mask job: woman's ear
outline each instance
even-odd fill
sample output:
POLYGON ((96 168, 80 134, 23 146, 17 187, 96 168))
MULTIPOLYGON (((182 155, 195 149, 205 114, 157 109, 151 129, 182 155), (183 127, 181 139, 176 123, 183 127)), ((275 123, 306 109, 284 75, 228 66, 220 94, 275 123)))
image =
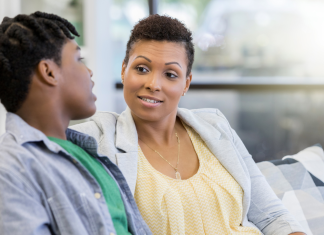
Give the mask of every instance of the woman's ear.
POLYGON ((56 86, 58 83, 58 66, 54 61, 50 60, 44 60, 40 61, 36 68, 36 73, 40 76, 38 76, 40 80, 48 85, 52 86, 56 86))
POLYGON ((190 72, 191 73, 187 76, 186 81, 186 85, 184 91, 185 94, 189 89, 192 79, 192 73, 190 72))
POLYGON ((124 60, 122 64, 121 77, 121 82, 124 83, 124 78, 127 65, 126 66, 125 62, 124 60))

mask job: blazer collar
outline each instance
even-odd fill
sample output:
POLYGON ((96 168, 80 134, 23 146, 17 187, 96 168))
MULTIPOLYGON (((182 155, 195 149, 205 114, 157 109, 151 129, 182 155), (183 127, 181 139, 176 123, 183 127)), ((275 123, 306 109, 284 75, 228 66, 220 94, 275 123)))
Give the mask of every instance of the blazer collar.
MULTIPOLYGON (((209 122, 202 118, 195 112, 186 109, 178 108, 177 114, 181 119, 184 122, 195 130, 206 144, 211 151, 225 168, 234 178, 242 188, 244 192, 250 192, 250 186, 246 174, 246 169, 243 169, 242 164, 237 156, 239 154, 226 134, 222 129, 210 124, 209 122)), ((119 157, 122 161, 119 165, 123 170, 129 172, 131 169, 130 175, 134 176, 134 180, 128 180, 132 191, 134 193, 136 183, 137 165, 138 137, 136 127, 129 108, 127 108, 119 117, 117 121, 116 134, 116 147, 126 153, 119 153, 119 157)), ((248 193, 244 193, 245 200, 248 196, 248 193)))
MULTIPOLYGON (((195 112, 185 109, 178 109, 178 115, 184 122, 190 126, 197 132, 208 147, 222 165, 233 177, 236 181, 241 187, 244 192, 243 201, 243 215, 245 216, 247 212, 247 208, 249 207, 251 186, 250 181, 248 177, 248 171, 245 166, 239 152, 235 147, 230 138, 223 130, 217 126, 211 125, 207 120, 203 119, 195 112)), ((211 117, 216 118, 217 116, 211 115, 211 117)), ((215 119, 214 122, 210 122, 215 124, 215 119)))
POLYGON ((138 137, 136 127, 133 118, 131 114, 131 111, 128 106, 125 111, 121 113, 122 114, 118 117, 116 129, 116 146, 117 148, 126 152, 137 152, 138 148, 138 137))
POLYGON ((190 110, 181 108, 178 108, 177 112, 177 116, 185 123, 193 128, 200 136, 204 142, 207 142, 220 139, 222 133, 205 120, 200 117, 195 113, 190 110))
POLYGON ((245 184, 247 181, 245 171, 242 167, 242 163, 239 161, 240 157, 236 157, 240 154, 236 149, 231 141, 231 137, 227 136, 225 132, 222 129, 212 125, 207 121, 195 113, 189 110, 178 108, 178 115, 186 124, 190 126, 199 134, 201 138, 206 144, 211 151, 219 161, 241 186, 244 189, 246 189, 245 184))
MULTIPOLYGON (((126 152, 137 152, 138 148, 138 137, 136 127, 133 118, 131 114, 131 111, 128 106, 125 111, 120 115, 117 121, 116 134, 116 147, 126 152)), ((193 112, 189 110, 181 108, 178 108, 177 112, 177 116, 179 116, 183 122, 192 127, 201 137, 206 143, 213 140, 218 140, 221 136, 221 132, 220 132, 210 124, 201 118, 193 112)))

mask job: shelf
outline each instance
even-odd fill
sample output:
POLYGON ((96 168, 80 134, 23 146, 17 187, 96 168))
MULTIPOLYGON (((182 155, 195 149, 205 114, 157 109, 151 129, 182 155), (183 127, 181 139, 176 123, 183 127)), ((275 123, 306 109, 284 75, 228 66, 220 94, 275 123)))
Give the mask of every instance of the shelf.
MULTIPOLYGON (((324 83, 320 84, 272 84, 258 83, 260 84, 253 83, 255 84, 249 83, 191 83, 190 88, 192 90, 229 90, 252 91, 275 91, 288 90, 286 91, 293 90, 324 90, 324 83)), ((116 89, 122 89, 123 87, 122 83, 116 83, 115 86, 116 89)))

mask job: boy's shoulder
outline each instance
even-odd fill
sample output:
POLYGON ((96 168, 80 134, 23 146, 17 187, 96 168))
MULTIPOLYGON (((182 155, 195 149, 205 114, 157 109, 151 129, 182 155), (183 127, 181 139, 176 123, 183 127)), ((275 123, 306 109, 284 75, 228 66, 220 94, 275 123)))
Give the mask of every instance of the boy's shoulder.
POLYGON ((12 170, 16 172, 29 166, 32 167, 31 165, 35 162, 41 163, 40 159, 44 159, 44 156, 53 156, 57 154, 51 151, 45 143, 47 141, 39 138, 35 138, 29 141, 28 137, 24 140, 25 136, 14 135, 13 133, 7 132, 0 137, 0 169, 8 171, 12 170))
POLYGON ((7 132, 1 136, 0 137, 0 172, 13 172, 17 173, 20 172, 22 165, 26 162, 30 162, 29 160, 32 156, 30 152, 31 151, 28 151, 26 147, 18 143, 14 135, 10 133, 7 132))
POLYGON ((19 148, 20 144, 18 144, 14 135, 8 132, 7 132, 0 136, 0 156, 5 152, 14 152, 15 150, 15 149, 19 148))

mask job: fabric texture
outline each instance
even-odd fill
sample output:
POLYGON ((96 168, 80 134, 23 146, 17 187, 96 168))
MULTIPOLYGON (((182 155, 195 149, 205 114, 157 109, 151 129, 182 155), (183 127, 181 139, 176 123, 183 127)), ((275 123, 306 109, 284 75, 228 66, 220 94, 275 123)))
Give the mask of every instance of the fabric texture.
MULTIPOLYGON (((98 160, 92 157, 84 150, 78 146, 67 140, 64 140, 52 137, 48 137, 50 140, 59 145, 64 149, 72 156, 76 158, 91 174, 96 180, 99 184, 103 193, 106 202, 117 234, 124 235, 129 235, 127 218, 123 201, 122 200, 120 192, 116 182, 107 172, 98 160)), ((101 195, 97 194, 97 198, 101 195)))
MULTIPOLYGON (((243 190, 243 202, 242 225, 246 227, 257 227, 263 234, 280 235, 286 235, 295 232, 302 232, 303 230, 300 225, 288 211, 274 193, 262 174, 256 165, 251 156, 236 133, 230 126, 224 115, 217 109, 205 109, 189 110, 178 107, 177 115, 184 123, 193 128, 205 143, 208 148, 222 165, 233 177, 243 190)), ((112 162, 116 163, 124 175, 132 192, 134 193, 137 180, 138 154, 138 137, 136 127, 132 116, 131 111, 128 107, 124 112, 119 115, 115 113, 105 112, 99 112, 91 118, 90 122, 77 125, 72 127, 73 129, 93 135, 97 140, 99 144, 99 152, 107 156, 112 162)))
MULTIPOLYGON (((6 133, 0 137, 0 234, 21 235, 31 234, 36 235, 73 234, 82 235, 105 235, 116 234, 112 220, 104 197, 95 197, 99 194, 103 195, 101 188, 89 171, 64 149, 50 140, 40 131, 30 126, 18 116, 12 113, 7 113, 6 128, 6 133)), ((68 140, 82 148, 92 157, 99 160, 109 175, 116 181, 124 203, 130 233, 139 235, 152 234, 142 218, 138 210, 134 199, 124 177, 118 167, 105 156, 97 154, 98 144, 94 138, 76 131, 68 129, 66 133, 68 140)))
POLYGON ((213 155, 197 133, 191 128, 184 124, 199 159, 199 169, 197 173, 189 179, 183 180, 179 180, 171 178, 159 172, 153 168, 145 157, 139 145, 139 159, 137 183, 135 193, 135 199, 139 209, 144 219, 154 235, 168 235, 175 234, 179 235, 200 234, 254 235, 261 235, 261 233, 257 228, 245 227, 241 226, 243 208, 242 204, 243 194, 242 188, 239 185, 213 155))
POLYGON ((313 146, 303 150, 295 155, 287 156, 282 159, 284 160, 275 160, 267 162, 261 162, 257 164, 263 174, 275 193, 285 206, 295 217, 303 227, 307 235, 324 235, 324 154, 321 146, 313 146))

